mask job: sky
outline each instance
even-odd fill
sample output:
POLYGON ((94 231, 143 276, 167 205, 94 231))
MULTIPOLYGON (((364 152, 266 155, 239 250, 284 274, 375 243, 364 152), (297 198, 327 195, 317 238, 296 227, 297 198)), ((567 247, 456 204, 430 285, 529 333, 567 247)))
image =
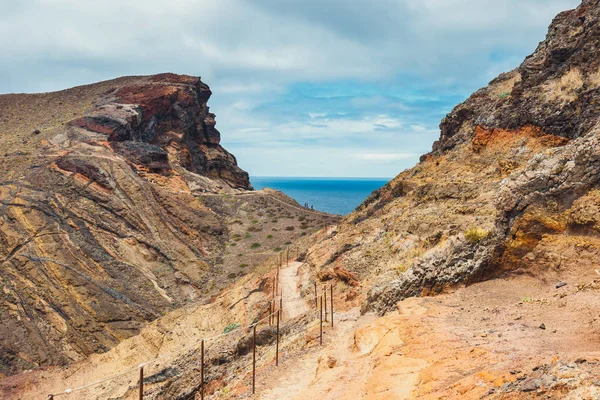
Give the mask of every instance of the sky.
POLYGON ((415 164, 439 136, 439 122, 447 112, 500 73, 514 69, 544 39, 549 23, 558 12, 576 7, 580 0, 179 0, 0 0, 0 93, 52 91, 126 75, 141 75, 170 72, 201 76, 214 93, 208 104, 215 114, 223 146, 237 157, 239 165, 253 176, 372 177, 392 177, 415 164))

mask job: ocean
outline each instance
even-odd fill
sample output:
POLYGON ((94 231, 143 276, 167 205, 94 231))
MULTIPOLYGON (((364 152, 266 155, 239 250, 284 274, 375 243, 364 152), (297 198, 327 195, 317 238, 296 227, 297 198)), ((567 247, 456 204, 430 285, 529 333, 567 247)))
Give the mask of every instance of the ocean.
POLYGON ((283 192, 294 199, 302 205, 306 204, 313 205, 315 209, 329 213, 344 215, 350 213, 359 205, 375 190, 383 186, 391 179, 381 178, 300 178, 278 177, 251 177, 251 182, 255 189, 272 188, 283 192))

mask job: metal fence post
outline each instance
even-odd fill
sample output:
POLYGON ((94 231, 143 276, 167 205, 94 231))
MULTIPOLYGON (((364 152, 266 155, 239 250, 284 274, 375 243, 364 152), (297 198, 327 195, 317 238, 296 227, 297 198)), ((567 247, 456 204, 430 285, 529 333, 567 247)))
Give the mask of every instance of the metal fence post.
POLYGON ((140 367, 139 382, 139 400, 143 400, 143 394, 144 390, 143 385, 144 374, 143 367, 144 366, 140 367))
POLYGON ((277 315, 277 319, 276 338, 276 366, 278 366, 279 362, 279 335, 280 317, 281 309, 279 309, 277 315))
POLYGON ((320 333, 319 337, 320 341, 320 345, 322 345, 323 327, 323 298, 321 295, 320 300, 320 333))
POLYGON ((317 286, 316 279, 314 283, 315 299, 315 309, 318 309, 319 305, 318 307, 318 299, 317 286))
POLYGON ((330 288, 330 296, 331 314, 331 326, 333 329, 334 325, 334 302, 333 289, 333 285, 331 285, 330 288))
POLYGON ((280 294, 279 309, 281 313, 282 315, 283 313, 283 304, 282 291, 280 294))
POLYGON ((255 391, 255 382, 256 362, 256 325, 254 325, 253 332, 253 362, 252 383, 252 392, 254 395, 255 391))
POLYGON ((204 340, 202 340, 201 345, 201 394, 201 400, 204 400, 204 395, 205 391, 204 384, 205 381, 204 376, 204 350, 205 352, 204 340))
POLYGON ((325 316, 324 321, 326 322, 328 321, 327 312, 327 293, 326 286, 323 287, 324 303, 324 310, 325 316))

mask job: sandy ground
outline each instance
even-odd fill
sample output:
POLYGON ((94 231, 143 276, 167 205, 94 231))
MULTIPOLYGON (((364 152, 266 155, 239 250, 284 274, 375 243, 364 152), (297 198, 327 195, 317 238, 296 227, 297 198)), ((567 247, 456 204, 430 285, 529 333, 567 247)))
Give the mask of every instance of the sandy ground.
MULTIPOLYGON (((396 310, 383 317, 370 314, 361 315, 356 308, 335 314, 335 327, 325 326, 323 346, 319 346, 314 331, 308 331, 306 345, 283 353, 279 368, 272 365, 258 370, 256 399, 276 400, 297 399, 375 400, 384 399, 596 399, 600 396, 600 338, 600 275, 593 270, 582 270, 539 278, 524 275, 494 280, 456 289, 452 292, 435 297, 413 298, 400 302, 396 310)), ((73 381, 106 373, 112 360, 115 368, 124 363, 118 353, 125 354, 120 350, 102 357, 105 362, 102 371, 75 366, 64 372, 44 371, 42 378, 48 384, 56 379, 73 381)), ((308 278, 297 263, 291 263, 280 271, 280 280, 286 301, 309 308, 313 305, 300 300, 300 288, 308 278)), ((127 352, 127 364, 132 366, 143 351, 127 352)), ((288 307, 286 318, 291 318, 297 311, 288 307)), ((339 305, 344 300, 336 298, 339 305)))
POLYGON ((283 308, 284 319, 292 319, 305 312, 308 311, 309 307, 303 298, 302 300, 300 287, 305 275, 301 270, 302 262, 292 262, 282 268, 280 272, 279 280, 284 303, 291 306, 283 308))
POLYGON ((449 399, 511 398, 600 399, 600 381, 594 378, 600 371, 600 324, 599 277, 593 270, 562 277, 567 285, 557 288, 558 276, 540 280, 525 276, 494 280, 464 288, 437 297, 408 299, 398 304, 398 310, 380 318, 373 315, 360 316, 357 310, 335 314, 338 321, 335 329, 327 329, 324 346, 315 348, 261 375, 257 398, 262 399, 389 399, 449 399))

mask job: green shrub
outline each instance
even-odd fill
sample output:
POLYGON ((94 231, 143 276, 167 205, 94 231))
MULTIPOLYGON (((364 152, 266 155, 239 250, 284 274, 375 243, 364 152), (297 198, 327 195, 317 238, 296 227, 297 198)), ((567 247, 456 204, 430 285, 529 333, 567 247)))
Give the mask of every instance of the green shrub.
POLYGON ((230 332, 240 327, 242 325, 235 323, 233 323, 226 326, 223 332, 225 334, 230 332))
POLYGON ((296 229, 292 226, 288 226, 284 228, 286 229, 284 230, 289 231, 293 231, 296 229))
POLYGON ((249 265, 247 264, 240 264, 239 267, 242 268, 242 269, 247 267, 249 265))
POLYGON ((486 231, 480 228, 474 227, 470 227, 465 233, 465 238, 471 243, 478 243, 489 235, 489 232, 486 231))
POLYGON ((283 249, 281 247, 277 247, 273 250, 276 252, 279 252, 283 249))
POLYGON ((265 237, 268 239, 272 239, 273 237, 274 236, 270 234, 265 237))
POLYGON ((233 242, 235 243, 231 243, 230 246, 233 247, 237 246, 237 243, 233 242))
POLYGON ((252 249, 260 248, 261 246, 261 244, 259 243, 253 243, 251 246, 252 249))

